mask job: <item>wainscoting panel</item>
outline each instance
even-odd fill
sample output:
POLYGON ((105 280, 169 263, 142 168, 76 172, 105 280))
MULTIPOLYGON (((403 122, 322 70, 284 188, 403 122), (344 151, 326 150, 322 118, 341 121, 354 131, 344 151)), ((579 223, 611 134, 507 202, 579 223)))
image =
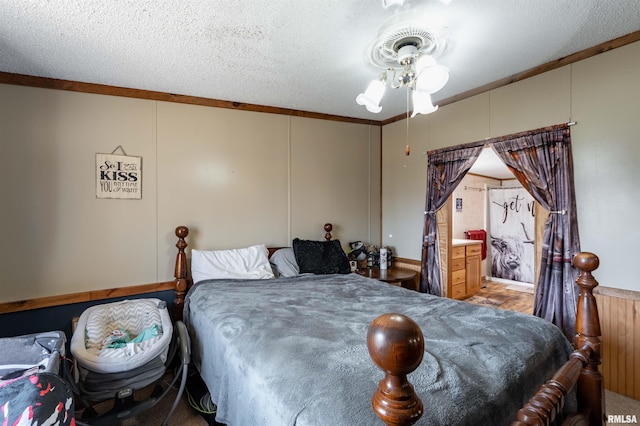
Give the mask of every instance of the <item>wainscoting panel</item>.
POLYGON ((394 258, 395 262, 393 266, 395 268, 399 268, 412 270, 417 272, 414 285, 415 285, 414 289, 419 292, 420 278, 421 266, 420 261, 416 260, 401 258, 394 258))
POLYGON ((640 325, 638 315, 640 308, 640 293, 631 291, 603 287, 599 287, 594 291, 599 311, 602 336, 602 360, 601 371, 604 376, 605 388, 612 391, 640 401, 640 325))

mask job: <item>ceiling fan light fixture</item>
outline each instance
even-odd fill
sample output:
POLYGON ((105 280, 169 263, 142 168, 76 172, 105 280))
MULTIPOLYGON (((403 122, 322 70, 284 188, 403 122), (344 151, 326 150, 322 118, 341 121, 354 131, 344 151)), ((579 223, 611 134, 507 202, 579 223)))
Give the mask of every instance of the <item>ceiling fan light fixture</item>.
POLYGON ((447 67, 440 65, 433 65, 425 68, 418 72, 416 79, 416 90, 433 94, 439 91, 445 86, 449 79, 449 70, 447 67))
POLYGON ((416 62, 416 63, 415 67, 418 74, 426 68, 438 65, 436 60, 432 55, 428 54, 422 54, 424 55, 420 55, 416 62))
MULTIPOLYGON (((382 0, 382 4, 385 9, 390 7, 393 6, 402 6, 405 2, 405 0, 382 0)), ((450 0, 439 0, 441 4, 447 5, 452 1, 450 0)))
POLYGON ((405 0, 382 0, 382 4, 385 9, 395 5, 399 5, 399 6, 403 5, 404 1, 405 0))
POLYGON ((368 111, 374 113, 379 113, 382 108, 379 104, 384 94, 386 86, 386 81, 387 75, 384 71, 378 78, 370 83, 364 93, 359 94, 356 99, 357 104, 365 106, 368 111))
POLYGON ((406 89, 406 119, 410 118, 412 98, 414 104, 412 117, 418 114, 427 114, 437 110, 437 106, 433 105, 431 95, 442 89, 449 80, 449 69, 437 63, 435 59, 447 51, 446 22, 439 18, 437 13, 428 13, 426 9, 418 7, 418 0, 383 0, 383 7, 400 6, 381 27, 374 41, 368 46, 366 54, 370 64, 384 71, 375 83, 370 84, 366 91, 357 96, 356 101, 359 105, 363 105, 371 112, 381 112, 380 102, 387 83, 387 77, 390 72, 389 86, 393 89, 406 89))
POLYGON ((397 55, 396 59, 399 65, 405 65, 414 62, 416 55, 417 57, 418 50, 417 46, 413 43, 407 43, 397 48, 397 55))
POLYGON ((412 96, 413 109, 412 118, 419 114, 429 114, 435 112, 438 108, 438 106, 434 106, 432 102, 430 94, 422 91, 414 90, 412 96))

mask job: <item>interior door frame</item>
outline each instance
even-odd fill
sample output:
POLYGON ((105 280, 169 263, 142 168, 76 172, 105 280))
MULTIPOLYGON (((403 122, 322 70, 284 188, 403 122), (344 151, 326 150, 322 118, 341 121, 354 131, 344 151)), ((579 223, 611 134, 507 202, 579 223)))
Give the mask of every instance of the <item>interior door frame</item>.
MULTIPOLYGON (((446 284, 443 288, 443 296, 448 297, 451 284, 451 277, 448 273, 448 265, 451 261, 453 210, 453 191, 447 201, 441 209, 436 212, 439 236, 441 269, 441 282, 446 284)), ((548 218, 549 212, 541 206, 538 202, 534 200, 535 210, 535 215, 534 248, 535 252, 534 267, 534 295, 537 289, 542 254, 542 244, 545 224, 548 218)), ((482 277, 483 283, 488 274, 482 277)), ((488 271, 491 266, 485 265, 488 271)), ((484 211, 485 219, 488 212, 484 211)), ((491 260, 489 255, 486 260, 491 260)), ((487 247, 488 252, 490 247, 487 247)))

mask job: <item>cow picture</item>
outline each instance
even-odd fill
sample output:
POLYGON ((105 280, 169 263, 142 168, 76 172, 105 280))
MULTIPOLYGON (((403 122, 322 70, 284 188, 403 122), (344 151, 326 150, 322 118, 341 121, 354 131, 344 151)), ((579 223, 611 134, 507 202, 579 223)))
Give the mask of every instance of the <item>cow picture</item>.
POLYGON ((495 277, 510 280, 524 282, 532 282, 533 278, 523 264, 523 260, 525 253, 524 242, 520 239, 512 236, 496 237, 491 236, 492 262, 492 276, 495 277))

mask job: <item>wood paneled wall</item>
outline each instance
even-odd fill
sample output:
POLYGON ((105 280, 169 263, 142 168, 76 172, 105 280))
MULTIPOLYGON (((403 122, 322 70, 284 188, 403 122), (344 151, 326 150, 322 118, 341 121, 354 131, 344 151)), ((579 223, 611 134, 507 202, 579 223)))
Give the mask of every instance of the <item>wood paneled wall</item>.
POLYGON ((640 326, 638 315, 640 311, 640 293, 631 291, 601 287, 597 287, 595 295, 600 316, 602 339, 602 360, 601 371, 604 376, 605 388, 640 401, 640 326))
POLYGON ((393 268, 399 268, 412 270, 417 272, 416 278, 414 280, 414 289, 419 292, 420 282, 421 262, 417 260, 408 259, 404 258, 395 258, 395 263, 393 264, 393 268))

